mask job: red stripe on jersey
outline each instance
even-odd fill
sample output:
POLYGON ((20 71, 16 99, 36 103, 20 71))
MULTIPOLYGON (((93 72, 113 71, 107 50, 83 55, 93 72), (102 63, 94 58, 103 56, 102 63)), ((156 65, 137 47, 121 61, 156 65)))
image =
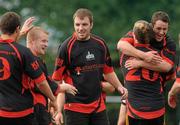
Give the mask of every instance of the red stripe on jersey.
POLYGON ((63 77, 63 73, 65 69, 65 66, 61 67, 57 70, 53 72, 52 79, 53 79, 57 81, 62 81, 63 77))
POLYGON ((92 39, 96 39, 93 41, 96 41, 100 43, 102 45, 103 45, 105 52, 105 61, 107 57, 106 58, 107 52, 106 47, 103 41, 93 36, 91 36, 92 39))
POLYGON ((35 82, 35 84, 37 84, 45 80, 46 80, 46 78, 43 72, 38 78, 32 80, 36 81, 35 82))
POLYGON ((5 42, 10 43, 11 43, 15 41, 12 39, 4 39, 0 38, 0 42, 5 43, 5 42))
POLYGON ((103 70, 104 75, 105 74, 112 73, 114 71, 113 67, 111 67, 105 64, 103 70))
POLYGON ((28 115, 32 113, 33 113, 34 109, 33 111, 33 108, 31 108, 21 111, 16 112, 12 112, 1 110, 0 111, 0 117, 13 118, 23 117, 28 115))
POLYGON ((15 46, 13 44, 9 43, 9 45, 13 48, 16 53, 19 60, 22 66, 22 60, 19 52, 15 46))
POLYGON ((76 34, 74 33, 72 37, 69 41, 68 46, 68 60, 70 65, 71 61, 70 59, 71 59, 70 55, 71 55, 72 46, 73 46, 77 38, 76 39, 76 34))
MULTIPOLYGON (((106 57, 107 55, 107 49, 103 41, 93 36, 91 36, 92 40, 93 38, 95 42, 96 41, 100 43, 102 45, 103 45, 105 52, 105 57, 104 57, 106 61, 108 58, 110 58, 110 57, 106 57)), ((105 63, 103 70, 103 72, 104 74, 111 73, 114 71, 113 67, 109 66, 106 64, 105 63)))
POLYGON ((165 36, 163 40, 163 46, 165 47, 167 45, 166 36, 165 36))
POLYGON ((170 59, 165 56, 164 55, 162 51, 161 54, 161 55, 164 60, 173 66, 174 64, 174 62, 170 60, 170 59))
POLYGON ((23 85, 22 92, 23 95, 24 91, 24 90, 28 89, 34 86, 34 83, 32 82, 30 77, 23 73, 22 76, 22 87, 23 85))
MULTIPOLYGON (((71 77, 70 78, 69 73, 68 73, 64 75, 63 78, 64 82, 69 84, 72 85, 73 85, 73 81, 71 77)), ((69 72, 68 70, 67 72, 69 72)))
POLYGON ((119 64, 120 62, 120 67, 122 67, 123 60, 124 54, 123 52, 120 57, 120 61, 119 64))
POLYGON ((38 93, 32 92, 33 97, 34 105, 39 104, 37 103, 44 105, 46 108, 47 103, 46 99, 42 94, 38 93))
POLYGON ((98 100, 101 99, 101 103, 99 109, 98 108, 97 112, 100 112, 106 109, 106 108, 103 97, 102 96, 101 94, 101 98, 100 98, 97 100, 93 102, 88 104, 76 103, 68 103, 64 105, 64 109, 73 111, 77 112, 86 113, 91 113, 92 112, 98 107, 99 103, 100 100, 98 100))
POLYGON ((175 55, 175 52, 170 50, 167 48, 166 47, 166 51, 171 54, 174 55, 175 55))
POLYGON ((163 115, 164 115, 165 111, 165 108, 164 107, 156 111, 146 112, 138 111, 132 107, 131 106, 128 102, 128 110, 127 114, 132 117, 133 117, 132 113, 133 113, 139 117, 140 117, 144 119, 152 119, 157 118, 163 115))

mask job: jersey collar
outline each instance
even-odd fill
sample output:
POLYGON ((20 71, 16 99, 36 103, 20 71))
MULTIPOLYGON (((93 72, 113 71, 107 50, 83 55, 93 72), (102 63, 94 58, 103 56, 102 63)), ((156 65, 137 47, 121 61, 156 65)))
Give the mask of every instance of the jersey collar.
POLYGON ((5 40, 1 38, 0 39, 0 43, 11 43, 15 41, 12 39, 5 39, 5 40))

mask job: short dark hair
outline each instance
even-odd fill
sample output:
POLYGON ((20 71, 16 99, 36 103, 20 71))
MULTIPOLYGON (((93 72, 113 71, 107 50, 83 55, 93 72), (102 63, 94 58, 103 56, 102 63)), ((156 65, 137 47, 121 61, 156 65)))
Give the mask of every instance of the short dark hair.
POLYGON ((93 15, 91 11, 85 8, 81 8, 79 9, 74 13, 73 18, 74 19, 76 18, 74 17, 85 18, 83 17, 88 17, 90 21, 91 25, 93 22, 93 15))
POLYGON ((20 17, 17 13, 13 12, 7 12, 1 16, 0 19, 0 29, 3 34, 7 34, 10 35, 14 33, 17 27, 21 25, 20 22, 20 17))
POLYGON ((152 27, 149 22, 142 20, 138 20, 140 21, 135 22, 133 29, 133 30, 135 37, 139 43, 145 44, 149 43, 150 39, 153 39, 151 38, 155 35, 154 34, 152 27))
POLYGON ((170 23, 170 19, 167 13, 162 11, 158 11, 154 13, 153 14, 151 20, 152 25, 153 25, 157 22, 156 21, 160 20, 169 24, 170 23))

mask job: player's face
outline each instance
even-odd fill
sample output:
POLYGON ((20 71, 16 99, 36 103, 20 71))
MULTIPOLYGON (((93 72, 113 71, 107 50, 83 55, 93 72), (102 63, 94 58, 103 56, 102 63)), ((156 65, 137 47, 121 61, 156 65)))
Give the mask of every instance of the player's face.
POLYGON ((155 33, 155 38, 158 42, 162 41, 164 37, 167 33, 168 29, 168 23, 166 22, 160 21, 162 20, 157 20, 153 26, 153 30, 155 33))
POLYGON ((77 37, 78 40, 88 40, 90 37, 91 30, 93 25, 92 26, 92 22, 91 24, 90 21, 88 17, 81 18, 77 17, 75 17, 74 20, 74 27, 77 37))
POLYGON ((39 36, 34 42, 34 43, 33 47, 35 52, 34 52, 37 56, 42 55, 44 55, 48 46, 48 34, 44 33, 45 32, 41 32, 38 34, 39 36))

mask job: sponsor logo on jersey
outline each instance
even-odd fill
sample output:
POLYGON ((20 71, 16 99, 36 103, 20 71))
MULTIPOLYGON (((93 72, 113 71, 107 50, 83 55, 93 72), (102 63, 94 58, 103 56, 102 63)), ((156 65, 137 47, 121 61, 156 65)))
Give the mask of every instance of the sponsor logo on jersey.
POLYGON ((94 54, 90 53, 90 51, 88 51, 88 54, 86 56, 86 60, 89 61, 95 60, 95 58, 94 54))

